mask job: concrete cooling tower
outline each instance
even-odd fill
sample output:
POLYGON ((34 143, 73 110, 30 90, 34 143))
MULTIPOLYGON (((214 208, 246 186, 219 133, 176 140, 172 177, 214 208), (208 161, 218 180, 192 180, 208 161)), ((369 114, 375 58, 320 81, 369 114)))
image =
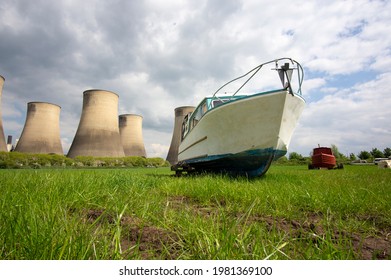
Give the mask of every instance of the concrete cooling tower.
POLYGON ((5 137, 2 122, 1 105, 1 99, 3 86, 5 81, 4 77, 0 75, 0 151, 7 151, 7 146, 5 141, 5 137))
POLYGON ((19 152, 28 153, 48 154, 52 153, 57 154, 63 154, 63 150, 60 137, 60 131, 59 120, 61 107, 54 104, 43 102, 29 102, 27 105, 27 112, 25 124, 23 130, 16 147, 15 146, 15 151, 19 152))
POLYGON ((68 153, 68 157, 84 156, 107 157, 123 157, 125 156, 119 133, 118 114, 118 102, 119 96, 115 93, 109 91, 93 89, 94 90, 88 90, 83 93, 83 107, 78 128, 68 153))
POLYGON ((175 117, 174 128, 171 143, 166 160, 172 165, 176 164, 178 161, 178 153, 179 145, 181 142, 181 132, 182 124, 184 117, 188 114, 193 112, 195 108, 196 107, 190 106, 182 106, 184 107, 179 107, 175 108, 175 117))
POLYGON ((119 116, 119 129, 122 143, 124 150, 125 156, 139 156, 146 157, 146 153, 142 133, 142 123, 143 117, 139 115, 131 114, 124 114, 119 116))

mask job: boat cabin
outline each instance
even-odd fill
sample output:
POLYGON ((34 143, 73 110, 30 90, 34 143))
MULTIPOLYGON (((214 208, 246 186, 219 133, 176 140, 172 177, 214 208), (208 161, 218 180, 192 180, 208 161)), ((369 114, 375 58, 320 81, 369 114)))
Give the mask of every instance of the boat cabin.
POLYGON ((317 147, 319 148, 314 148, 313 151, 313 155, 325 154, 329 155, 333 155, 332 149, 328 147, 317 147))
POLYGON ((225 103, 245 97, 243 96, 229 96, 219 97, 215 96, 213 97, 207 97, 202 100, 202 101, 193 112, 185 116, 182 125, 182 136, 181 134, 182 140, 186 137, 186 136, 196 125, 205 114, 207 112, 225 103))

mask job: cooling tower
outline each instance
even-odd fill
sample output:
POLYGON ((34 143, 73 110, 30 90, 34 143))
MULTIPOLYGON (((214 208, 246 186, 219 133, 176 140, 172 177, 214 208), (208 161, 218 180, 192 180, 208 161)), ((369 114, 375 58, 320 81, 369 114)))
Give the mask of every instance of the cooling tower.
POLYGON ((84 156, 107 157, 121 157, 125 156, 119 133, 118 114, 118 95, 109 91, 93 89, 94 90, 88 90, 83 93, 83 106, 80 120, 78 128, 72 144, 69 150, 68 157, 84 156))
POLYGON ((146 157, 146 153, 142 133, 142 120, 143 120, 142 116, 133 114, 124 114, 119 116, 119 128, 120 134, 125 156, 139 156, 146 157))
POLYGON ((29 153, 48 154, 52 153, 57 154, 63 154, 63 150, 60 137, 60 133, 59 120, 61 107, 54 104, 43 102, 29 102, 27 105, 27 112, 25 124, 21 135, 15 149, 18 152, 29 153))
POLYGON ((5 141, 5 137, 2 122, 1 105, 1 99, 3 86, 5 81, 4 77, 0 75, 0 151, 7 151, 7 146, 5 141))
POLYGON ((181 132, 182 124, 184 117, 188 114, 193 112, 195 108, 196 107, 190 106, 182 106, 184 107, 179 107, 175 108, 175 120, 173 133, 171 143, 166 160, 170 162, 171 166, 177 163, 178 159, 178 153, 179 145, 181 142, 181 132))

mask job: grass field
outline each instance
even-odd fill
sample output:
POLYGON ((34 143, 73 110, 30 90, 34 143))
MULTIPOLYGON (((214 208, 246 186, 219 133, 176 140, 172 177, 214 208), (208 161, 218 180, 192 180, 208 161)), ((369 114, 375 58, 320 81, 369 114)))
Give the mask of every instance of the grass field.
POLYGON ((216 175, 209 175, 174 177, 168 168, 116 169, 50 169, 0 170, 0 259, 185 259, 373 259, 391 259, 391 170, 380 170, 375 166, 347 166, 342 170, 308 170, 306 166, 272 166, 264 177, 253 180, 216 175))

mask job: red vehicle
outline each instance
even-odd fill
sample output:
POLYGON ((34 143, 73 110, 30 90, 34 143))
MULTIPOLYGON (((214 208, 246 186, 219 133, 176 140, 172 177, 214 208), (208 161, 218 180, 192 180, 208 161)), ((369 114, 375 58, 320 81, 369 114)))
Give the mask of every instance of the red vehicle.
POLYGON ((343 166, 342 164, 337 164, 335 156, 334 156, 331 148, 327 147, 319 147, 313 149, 312 162, 312 163, 308 165, 309 170, 310 169, 318 169, 323 168, 332 169, 336 168, 340 169, 344 167, 343 166))

